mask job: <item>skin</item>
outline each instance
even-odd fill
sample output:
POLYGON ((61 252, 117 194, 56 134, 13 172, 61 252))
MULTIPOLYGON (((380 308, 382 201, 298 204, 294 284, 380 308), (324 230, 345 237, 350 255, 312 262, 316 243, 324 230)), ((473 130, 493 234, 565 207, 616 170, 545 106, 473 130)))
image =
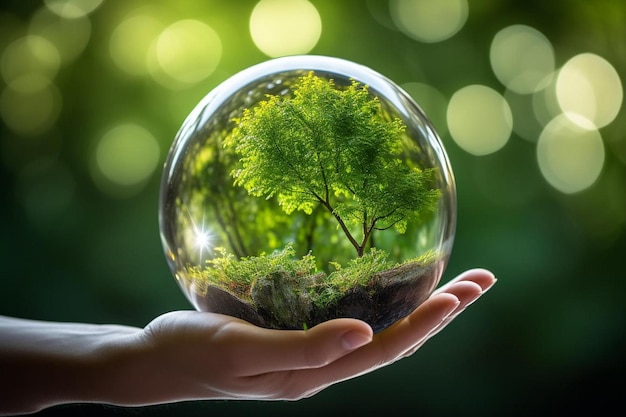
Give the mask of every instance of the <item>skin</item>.
POLYGON ((266 400, 297 400, 311 396, 332 385, 384 367, 412 354, 488 290, 496 281, 492 273, 481 268, 465 272, 437 290, 410 315, 374 336, 366 323, 353 319, 336 319, 318 325, 306 331, 285 331, 260 328, 241 320, 224 315, 191 311, 170 312, 156 318, 143 329, 129 326, 47 322, 0 317, 0 415, 28 414, 56 405, 71 403, 100 403, 124 406, 140 406, 194 400, 229 399, 266 400))

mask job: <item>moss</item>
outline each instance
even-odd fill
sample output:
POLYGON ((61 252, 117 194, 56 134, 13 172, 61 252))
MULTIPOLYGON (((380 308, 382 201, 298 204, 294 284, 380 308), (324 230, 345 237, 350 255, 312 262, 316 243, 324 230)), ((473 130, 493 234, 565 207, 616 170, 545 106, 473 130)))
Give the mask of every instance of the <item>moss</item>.
POLYGON ((370 297, 377 287, 376 280, 382 272, 408 265, 422 266, 433 262, 438 258, 435 252, 429 252, 422 256, 399 263, 388 261, 388 253, 380 249, 372 248, 361 257, 353 259, 345 266, 332 262, 333 271, 328 274, 317 270, 315 257, 310 253, 301 258, 294 258, 295 252, 291 243, 283 249, 267 254, 239 259, 222 249, 217 249, 219 256, 207 261, 205 267, 192 267, 187 270, 189 278, 202 285, 196 285, 197 291, 201 293, 209 286, 215 286, 228 292, 245 302, 249 303, 280 321, 287 321, 289 316, 304 318, 311 308, 322 309, 333 304, 351 290, 357 288, 364 289, 370 297))

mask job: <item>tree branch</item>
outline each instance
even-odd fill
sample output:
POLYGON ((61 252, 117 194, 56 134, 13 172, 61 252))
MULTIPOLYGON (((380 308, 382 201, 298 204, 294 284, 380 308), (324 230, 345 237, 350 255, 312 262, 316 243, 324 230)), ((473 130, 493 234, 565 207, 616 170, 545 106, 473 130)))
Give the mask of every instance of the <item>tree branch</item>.
POLYGON ((321 204, 332 214, 339 224, 342 230, 351 243, 357 251, 359 257, 363 255, 363 249, 352 235, 341 217, 335 213, 335 211, 328 201, 326 201, 316 196, 321 204))

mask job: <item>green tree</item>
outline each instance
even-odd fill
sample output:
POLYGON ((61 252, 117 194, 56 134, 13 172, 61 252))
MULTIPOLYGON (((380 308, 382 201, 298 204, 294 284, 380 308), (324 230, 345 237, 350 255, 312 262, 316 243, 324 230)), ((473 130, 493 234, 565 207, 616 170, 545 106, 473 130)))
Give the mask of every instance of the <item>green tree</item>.
POLYGON ((311 72, 298 80, 293 87, 291 96, 270 96, 251 109, 246 109, 225 145, 233 148, 240 159, 240 164, 232 173, 236 184, 244 187, 253 196, 275 197, 285 213, 289 214, 296 210, 311 214, 317 205, 323 206, 334 218, 361 258, 374 231, 394 228, 404 234, 407 223, 434 209, 440 192, 430 188, 431 171, 408 166, 401 158, 405 126, 400 119, 389 120, 384 117, 378 99, 370 94, 367 86, 354 81, 347 87, 339 87, 331 80, 319 77, 311 72))

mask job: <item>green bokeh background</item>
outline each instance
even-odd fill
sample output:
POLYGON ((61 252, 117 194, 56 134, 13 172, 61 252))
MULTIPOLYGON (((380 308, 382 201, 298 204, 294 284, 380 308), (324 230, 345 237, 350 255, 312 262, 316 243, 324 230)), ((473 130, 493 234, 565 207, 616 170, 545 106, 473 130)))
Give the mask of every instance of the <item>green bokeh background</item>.
MULTIPOLYGON (((602 173, 594 186, 573 195, 562 194, 547 183, 538 168, 535 144, 513 134, 505 147, 488 156, 473 156, 458 147, 441 124, 442 137, 455 173, 458 191, 458 224, 454 249, 443 282, 472 267, 488 267, 500 279, 495 288, 414 355, 378 371, 329 388, 313 398, 291 403, 212 401, 128 409, 98 405, 58 407, 39 413, 43 416, 316 415, 323 413, 407 413, 426 416, 473 415, 565 415, 571 412, 606 411, 621 404, 626 340, 624 261, 626 250, 626 118, 622 110, 613 122, 601 130, 607 156, 602 173)), ((107 0, 89 16, 92 30, 87 47, 77 59, 61 68, 54 81, 64 104, 54 126, 37 135, 23 135, 0 123, 0 178, 2 227, 0 233, 0 314, 46 320, 116 323, 141 326, 166 311, 191 308, 167 268, 159 238, 157 204, 162 161, 185 116, 208 91, 232 74, 269 58, 253 44, 247 24, 256 1, 136 1, 107 0), (108 52, 111 33, 129 11, 149 3, 170 20, 193 18, 209 24, 222 38, 223 52, 217 71, 193 87, 170 90, 148 77, 129 76, 115 66, 108 52), (160 164, 143 188, 126 196, 103 191, 91 174, 97 141, 112 125, 135 122, 154 134, 161 148, 160 164)), ((504 93, 489 64, 489 45, 497 31, 512 24, 528 24, 546 35, 554 47, 557 67, 578 53, 592 52, 612 63, 624 84, 626 80, 626 2, 615 0, 527 1, 469 0, 469 18, 460 32, 446 41, 431 44, 415 41, 393 27, 386 1, 317 1, 312 1, 321 16, 324 31, 311 53, 345 58, 369 66, 400 84, 413 81, 432 84, 448 99, 463 86, 479 83, 504 93)), ((42 6, 37 0, 4 1, 0 7, 0 52, 25 33, 29 18, 42 6)))

